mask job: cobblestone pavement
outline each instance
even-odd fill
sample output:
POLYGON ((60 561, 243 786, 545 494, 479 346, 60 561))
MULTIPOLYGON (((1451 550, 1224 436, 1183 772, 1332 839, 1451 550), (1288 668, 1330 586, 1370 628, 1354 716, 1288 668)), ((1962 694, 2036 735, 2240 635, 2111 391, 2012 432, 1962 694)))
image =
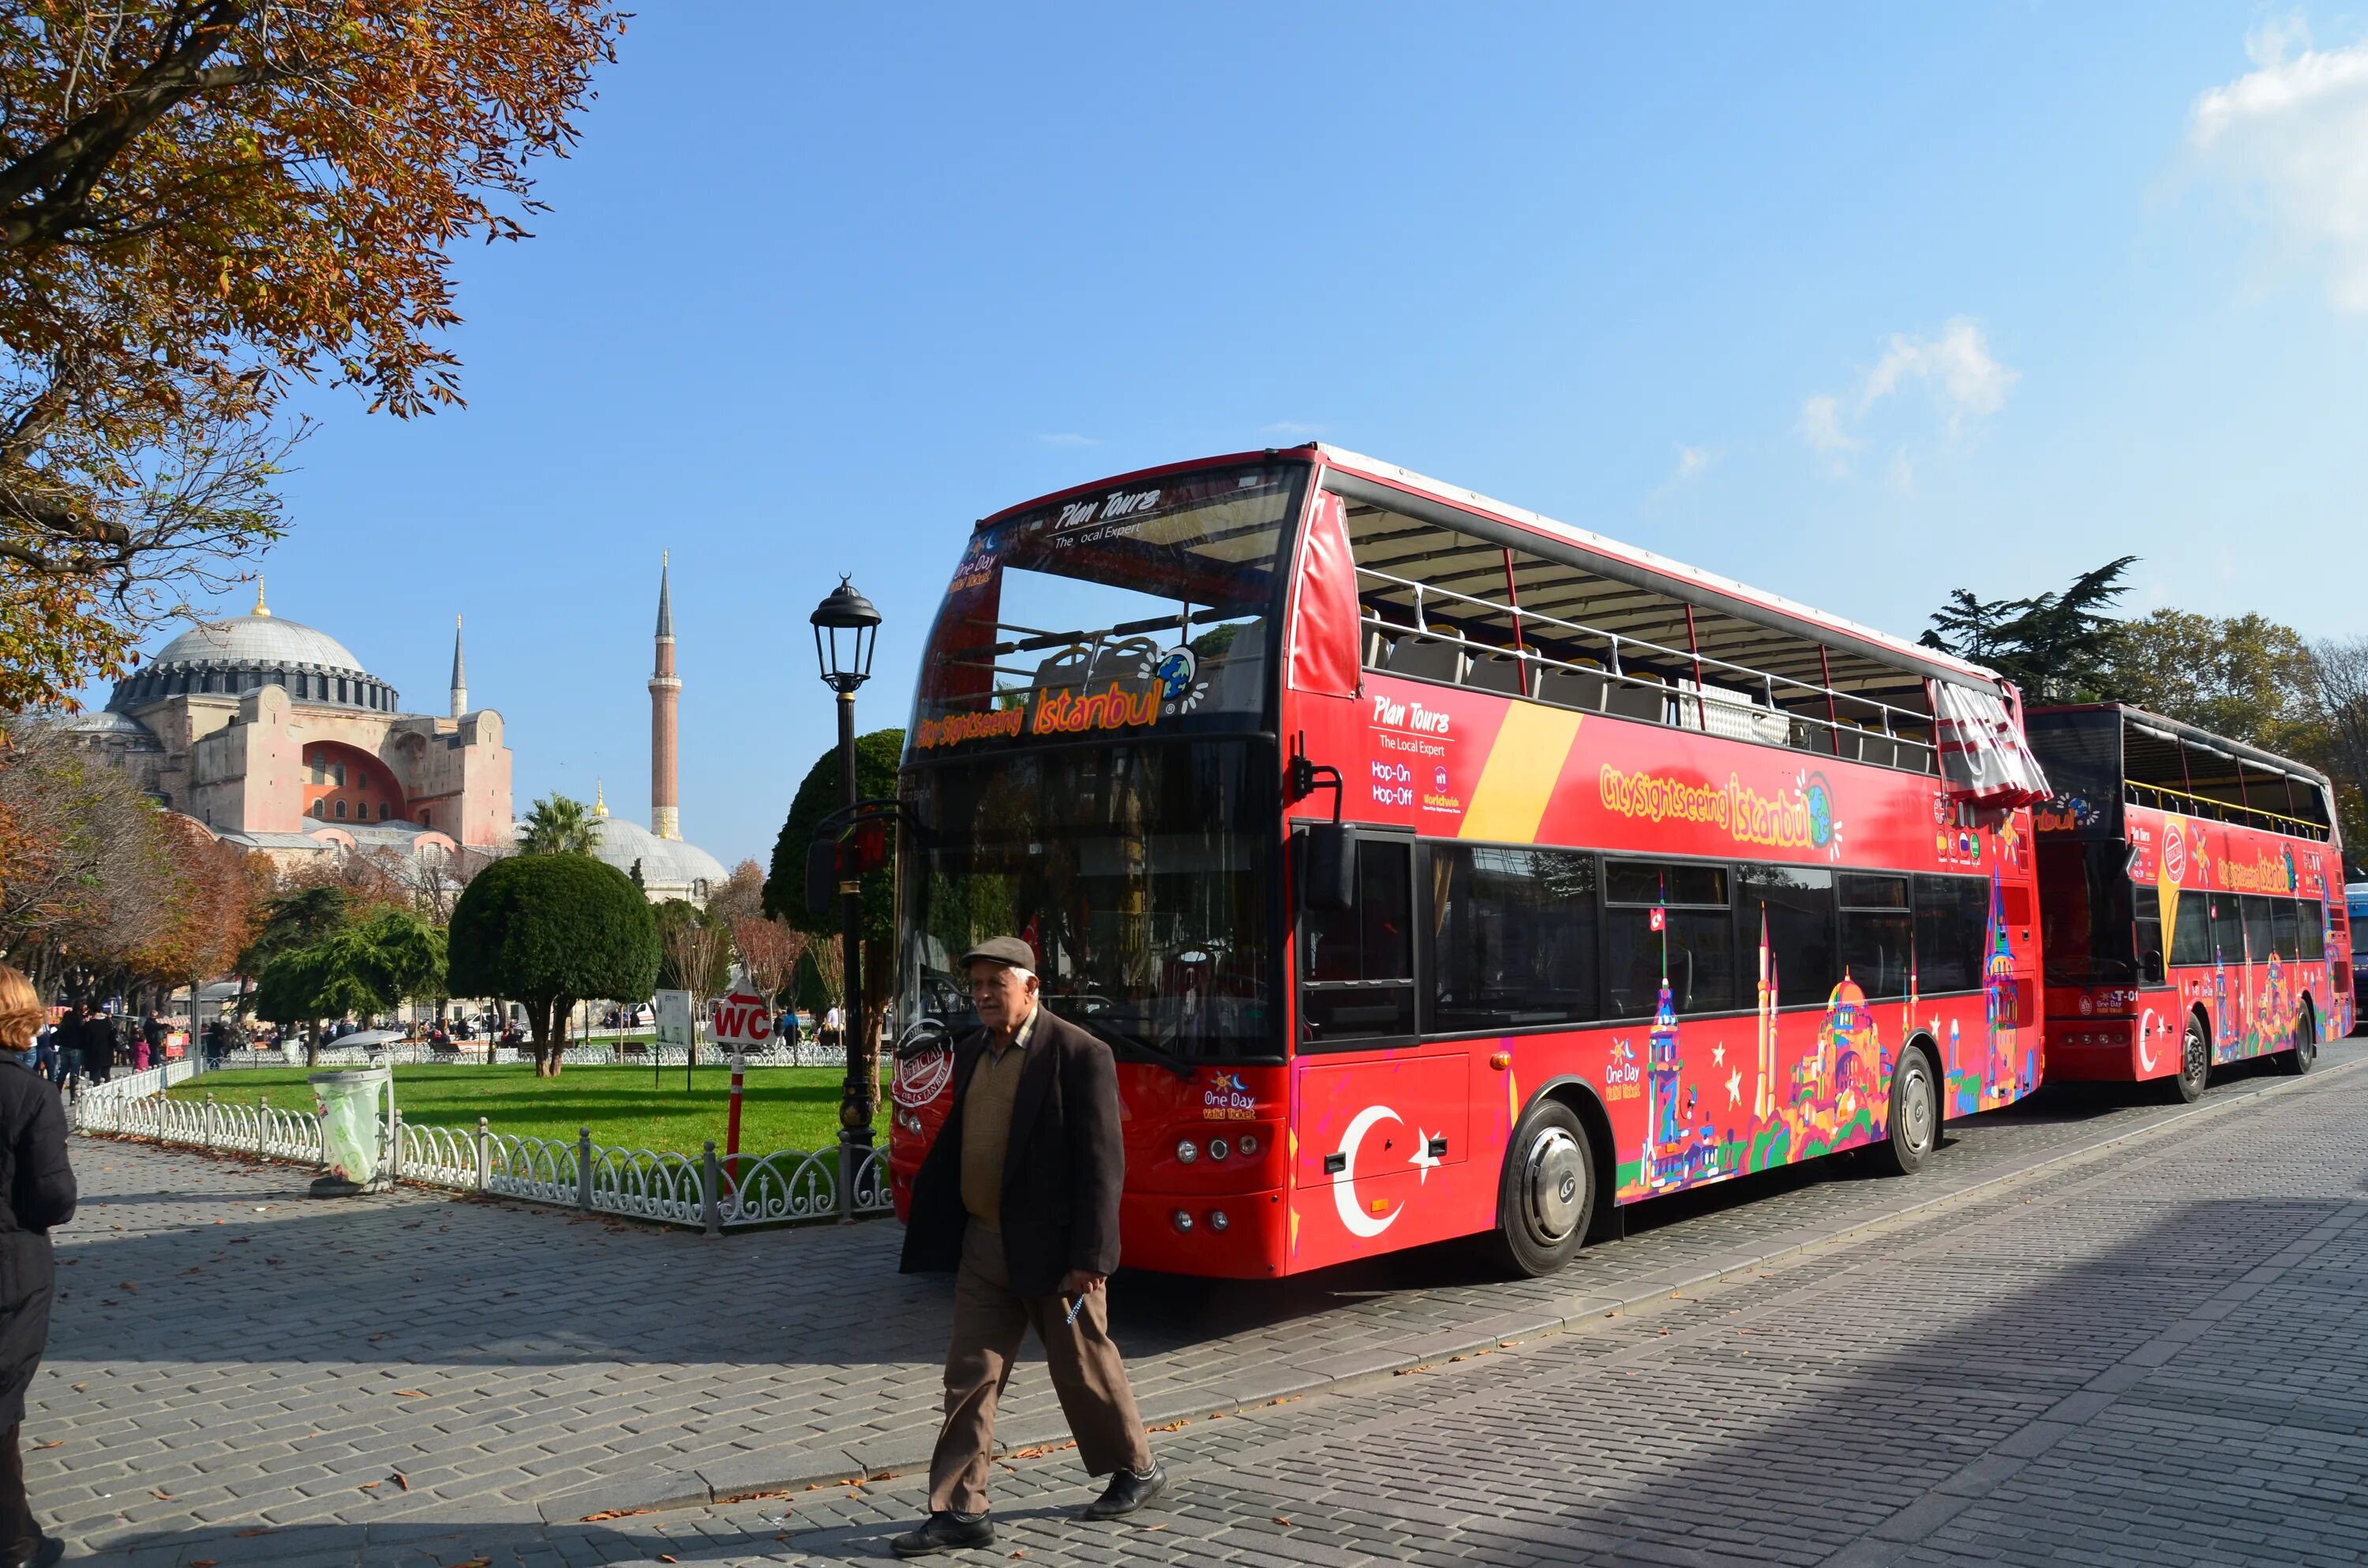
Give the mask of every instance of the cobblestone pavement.
MULTIPOLYGON (((1178 1482, 1173 1503, 1129 1528, 1069 1523, 1086 1496, 1040 1372, 1025 1368, 1009 1403, 997 1557, 1143 1562, 2354 1562, 2368 1547, 2368 1052, 2347 1041, 2301 1082, 2240 1070, 2192 1108, 2060 1093, 1960 1125, 1922 1176, 1885 1182, 1834 1161, 1648 1205, 1625 1242, 1591 1250, 1557 1279, 1503 1283, 1450 1247, 1261 1287, 1123 1276, 1112 1288, 1116 1329, 1178 1482)), ((61 1298, 25 1428, 36 1508, 81 1549, 109 1563, 529 1567, 617 1562, 730 1564, 875 1557, 919 1504, 911 1471, 932 1432, 948 1286, 894 1275, 894 1226, 880 1224, 708 1240, 533 1209, 410 1193, 332 1208, 300 1198, 305 1173, 120 1143, 80 1142, 86 1208, 61 1238, 61 1298)))

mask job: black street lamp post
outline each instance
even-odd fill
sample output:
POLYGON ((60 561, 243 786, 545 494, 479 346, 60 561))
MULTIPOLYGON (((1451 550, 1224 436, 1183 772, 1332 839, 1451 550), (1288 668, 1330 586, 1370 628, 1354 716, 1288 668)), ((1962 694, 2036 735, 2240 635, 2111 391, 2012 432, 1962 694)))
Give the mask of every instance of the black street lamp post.
MULTIPOLYGON (((854 724, 856 690, 868 679, 881 617, 875 608, 844 578, 812 614, 822 680, 837 693, 838 744, 842 806, 851 814, 859 797, 854 724)), ((863 1056, 868 1035, 861 959, 860 878, 848 875, 841 880, 845 1071, 840 1112, 842 1145, 870 1146, 872 1139, 873 1087, 863 1056)), ((841 1214, 851 1210, 851 1179, 841 1180, 841 1214)))

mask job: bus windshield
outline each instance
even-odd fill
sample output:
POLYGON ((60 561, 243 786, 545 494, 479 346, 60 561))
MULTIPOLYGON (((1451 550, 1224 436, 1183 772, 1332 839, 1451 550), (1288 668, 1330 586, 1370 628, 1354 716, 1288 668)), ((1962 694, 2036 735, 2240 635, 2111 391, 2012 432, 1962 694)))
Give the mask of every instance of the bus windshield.
POLYGON ((1118 736, 1130 730, 1263 729, 1269 683, 1267 674, 1287 527, 1297 506, 1305 464, 1261 463, 1224 467, 1115 486, 1016 514, 976 530, 955 573, 925 654, 907 755, 918 757, 973 743, 1118 736))
POLYGON ((899 926, 905 937, 900 1033, 931 1018, 959 1035, 977 1026, 956 961, 973 943, 996 935, 1018 935, 1036 950, 1045 1005, 1121 1049, 1138 1043, 1147 1057, 1235 1060, 1280 1057, 1279 1023, 1269 1013, 1274 951, 1269 934, 1278 802, 1275 757, 1264 742, 1204 741, 1027 751, 908 769, 903 785, 908 812, 899 926))

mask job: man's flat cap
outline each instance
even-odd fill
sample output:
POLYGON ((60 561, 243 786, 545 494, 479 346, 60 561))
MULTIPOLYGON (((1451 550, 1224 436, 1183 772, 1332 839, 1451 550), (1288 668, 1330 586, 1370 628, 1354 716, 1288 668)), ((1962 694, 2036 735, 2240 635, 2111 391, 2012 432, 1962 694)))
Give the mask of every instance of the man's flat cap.
POLYGON ((1038 960, 1029 944, 1017 937, 1005 936, 994 937, 976 944, 962 955, 959 967, 965 971, 973 963, 984 961, 1035 971, 1038 960))

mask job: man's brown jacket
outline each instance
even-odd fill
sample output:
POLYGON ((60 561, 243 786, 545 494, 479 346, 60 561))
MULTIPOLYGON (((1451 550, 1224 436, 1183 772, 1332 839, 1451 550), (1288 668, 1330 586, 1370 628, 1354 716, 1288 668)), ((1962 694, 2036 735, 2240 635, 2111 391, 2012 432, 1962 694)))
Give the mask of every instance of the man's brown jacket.
MULTIPOLYGON (((1001 1231, 1012 1290, 1022 1298, 1055 1295, 1072 1269, 1109 1275, 1120 1263, 1119 1214, 1125 1161, 1113 1058, 1106 1044, 1039 1006, 1016 1089, 1001 1189, 1001 1231)), ((968 1220, 961 1191, 962 1136, 964 1104, 973 1070, 987 1043, 983 1028, 958 1045, 954 1067, 955 1096, 947 1119, 916 1176, 901 1263, 903 1273, 955 1269, 968 1220)))

